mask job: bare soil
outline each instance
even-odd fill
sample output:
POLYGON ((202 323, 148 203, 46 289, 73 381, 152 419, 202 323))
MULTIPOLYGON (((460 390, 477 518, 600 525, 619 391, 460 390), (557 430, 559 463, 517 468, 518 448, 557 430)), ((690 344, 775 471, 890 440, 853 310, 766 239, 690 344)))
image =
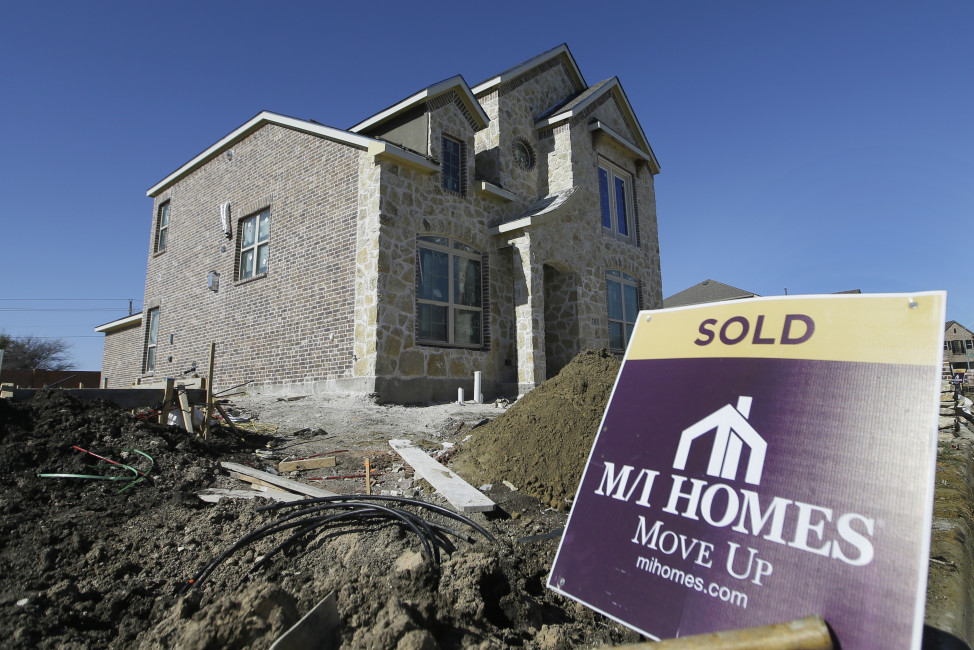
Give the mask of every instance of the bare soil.
POLYGON ((360 396, 312 396, 286 401, 273 396, 237 395, 230 397, 232 412, 253 417, 250 430, 240 434, 223 428, 206 442, 177 428, 159 425, 105 403, 82 403, 54 390, 17 405, 0 399, 0 626, 10 648, 266 648, 329 592, 337 593, 342 648, 566 648, 639 641, 640 636, 543 587, 571 499, 619 366, 608 354, 589 351, 514 406, 441 404, 421 407, 379 406, 360 396), (243 489, 249 486, 228 477, 218 464, 225 459, 265 469, 290 456, 334 455, 337 466, 287 475, 341 494, 362 494, 365 458, 377 471, 375 490, 444 504, 387 446, 390 438, 409 438, 433 454, 442 454, 459 473, 499 503, 499 511, 470 517, 496 539, 492 542, 465 524, 414 508, 427 520, 454 528, 438 565, 425 553, 419 539, 405 527, 379 519, 351 520, 300 540, 283 552, 267 554, 282 537, 263 538, 233 554, 204 582, 179 595, 196 572, 244 536, 281 516, 281 512, 258 510, 267 499, 202 502, 196 495, 207 488, 243 489), (37 476, 45 473, 136 476, 79 450, 74 445, 147 473, 139 482, 37 476), (251 570, 266 554, 269 562, 251 570))

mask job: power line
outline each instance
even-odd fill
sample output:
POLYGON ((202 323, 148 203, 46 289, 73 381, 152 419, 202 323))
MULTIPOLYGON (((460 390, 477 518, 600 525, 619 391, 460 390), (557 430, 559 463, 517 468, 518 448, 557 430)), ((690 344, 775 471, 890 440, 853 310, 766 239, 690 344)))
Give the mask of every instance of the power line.
POLYGON ((102 335, 66 335, 64 336, 9 336, 7 337, 14 340, 35 339, 54 339, 77 338, 102 338, 102 335))
POLYGON ((124 308, 42 308, 0 307, 0 312, 98 312, 115 312, 124 311, 124 308))

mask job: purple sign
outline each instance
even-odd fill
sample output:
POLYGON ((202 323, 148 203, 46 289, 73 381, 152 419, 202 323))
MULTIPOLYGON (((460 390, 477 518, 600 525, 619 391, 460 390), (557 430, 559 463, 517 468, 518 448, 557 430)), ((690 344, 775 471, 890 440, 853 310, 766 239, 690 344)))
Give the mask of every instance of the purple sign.
POLYGON ((943 313, 940 293, 914 297, 888 296, 855 296, 859 304, 833 297, 746 301, 687 309, 642 313, 596 440, 547 586, 656 639, 783 622, 816 613, 824 617, 845 649, 919 647, 929 548, 943 313), (889 309, 926 311, 923 325, 911 321, 907 334, 926 337, 903 341, 904 329, 893 326, 888 339, 910 349, 871 362, 855 338, 876 328, 847 329, 860 311, 874 321, 889 302, 889 309), (777 314, 787 330, 769 337, 767 327, 777 314), (802 316, 802 336, 787 331, 790 316, 802 316))

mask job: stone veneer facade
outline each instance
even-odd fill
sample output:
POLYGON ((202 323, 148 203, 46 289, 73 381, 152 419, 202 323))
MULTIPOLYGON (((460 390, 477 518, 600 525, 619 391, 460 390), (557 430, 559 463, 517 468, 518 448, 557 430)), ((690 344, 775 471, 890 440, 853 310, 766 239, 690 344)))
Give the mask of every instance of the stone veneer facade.
MULTIPOLYGON (((458 386, 471 391, 474 371, 483 371, 485 397, 530 390, 584 348, 608 346, 606 271, 613 268, 638 278, 641 307, 662 305, 653 175, 658 169, 619 85, 587 88, 567 47, 562 46, 471 90, 463 81, 443 83, 347 132, 305 125, 289 118, 256 118, 152 190, 154 213, 146 282, 146 310, 159 308, 159 329, 154 377, 178 375, 194 363, 204 373, 209 342, 217 342, 215 387, 227 387, 244 382, 283 391, 348 390, 371 393, 384 401, 414 402, 455 397, 458 386), (478 349, 417 343, 417 237, 444 235, 482 252, 483 344, 478 349), (636 234, 630 242, 602 233, 597 167, 601 158, 630 174, 636 234), (269 260, 266 275, 238 282, 239 220, 265 209, 270 211, 269 260), (464 144, 466 189, 462 193, 445 190, 439 165, 444 134, 464 144), (426 125, 425 152, 380 139, 415 127, 426 125), (542 219, 529 210, 539 198, 575 189, 569 199, 542 219), (168 250, 154 253, 159 207, 169 201, 168 250), (531 147, 535 164, 529 170, 515 163, 511 150, 516 140, 531 147), (230 202, 232 230, 228 239, 220 224, 220 204, 230 202), (538 116, 548 111, 557 117, 551 127, 539 126, 538 116), (208 273, 219 273, 219 289, 207 289, 208 273), (559 116, 559 105, 572 108, 559 116)), ((142 371, 147 320, 143 318, 139 350, 129 364, 142 371)))

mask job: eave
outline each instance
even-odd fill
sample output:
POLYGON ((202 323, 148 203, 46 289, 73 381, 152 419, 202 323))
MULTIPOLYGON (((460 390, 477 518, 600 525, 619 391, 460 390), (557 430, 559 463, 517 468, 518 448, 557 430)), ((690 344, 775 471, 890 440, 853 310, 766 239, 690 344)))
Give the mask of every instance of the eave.
POLYGON ((101 332, 106 334, 129 328, 142 322, 142 313, 136 314, 112 321, 94 328, 94 332, 101 332))

